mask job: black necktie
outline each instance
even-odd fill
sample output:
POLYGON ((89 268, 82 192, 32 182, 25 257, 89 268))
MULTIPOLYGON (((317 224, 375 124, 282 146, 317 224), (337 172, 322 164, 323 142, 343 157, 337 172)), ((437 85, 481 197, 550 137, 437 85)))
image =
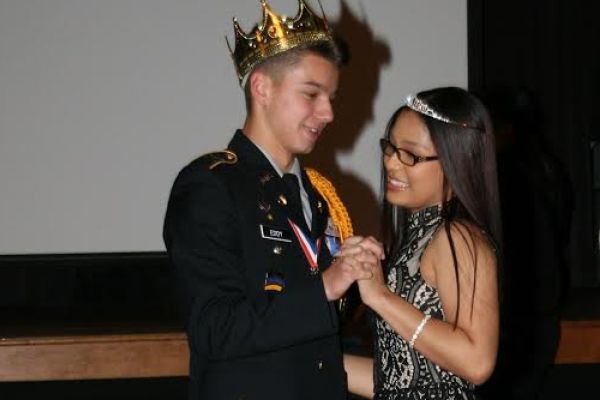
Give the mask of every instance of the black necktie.
POLYGON ((287 206, 289 210, 291 218, 294 222, 306 230, 307 226, 306 220, 304 216, 300 192, 300 188, 298 179, 296 175, 291 173, 287 173, 283 175, 283 180, 286 185, 286 192, 288 199, 288 204, 287 206))

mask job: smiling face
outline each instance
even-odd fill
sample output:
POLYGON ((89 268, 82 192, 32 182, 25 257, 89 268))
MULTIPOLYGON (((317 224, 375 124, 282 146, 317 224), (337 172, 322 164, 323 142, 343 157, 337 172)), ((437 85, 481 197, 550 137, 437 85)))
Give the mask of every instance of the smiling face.
POLYGON ((313 53, 305 53, 298 62, 274 74, 267 75, 263 73, 256 78, 259 82, 253 95, 260 106, 260 129, 256 129, 254 139, 284 168, 297 155, 311 152, 324 129, 334 118, 331 102, 338 87, 338 68, 329 61, 313 53))
MULTIPOLYGON (((441 204, 444 198, 443 181, 444 175, 440 162, 435 160, 420 162, 412 166, 407 166, 401 162, 395 153, 390 156, 383 155, 383 161, 386 172, 386 200, 391 204, 403 207, 413 212, 437 204, 441 204)), ((407 151, 417 156, 428 157, 436 156, 437 152, 433 144, 428 130, 418 114, 411 110, 403 110, 396 120, 391 130, 389 139, 394 146, 407 151)))

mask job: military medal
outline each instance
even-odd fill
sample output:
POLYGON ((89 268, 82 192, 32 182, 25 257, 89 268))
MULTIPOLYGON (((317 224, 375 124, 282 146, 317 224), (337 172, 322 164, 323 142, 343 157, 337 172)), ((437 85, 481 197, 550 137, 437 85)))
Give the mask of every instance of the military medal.
POLYGON ((307 235, 303 232, 301 228, 297 225, 290 219, 288 219, 294 233, 299 242, 305 256, 309 264, 309 267, 311 274, 318 274, 319 270, 318 265, 318 257, 320 250, 322 241, 322 237, 319 237, 315 242, 307 235))

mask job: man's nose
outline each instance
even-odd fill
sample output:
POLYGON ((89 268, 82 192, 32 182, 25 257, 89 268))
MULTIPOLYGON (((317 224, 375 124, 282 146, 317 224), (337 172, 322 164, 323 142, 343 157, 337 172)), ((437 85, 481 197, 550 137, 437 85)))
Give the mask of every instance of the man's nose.
POLYGON ((332 105, 330 100, 328 98, 327 100, 323 100, 319 106, 317 115, 321 119, 326 123, 332 122, 334 118, 334 114, 332 105))

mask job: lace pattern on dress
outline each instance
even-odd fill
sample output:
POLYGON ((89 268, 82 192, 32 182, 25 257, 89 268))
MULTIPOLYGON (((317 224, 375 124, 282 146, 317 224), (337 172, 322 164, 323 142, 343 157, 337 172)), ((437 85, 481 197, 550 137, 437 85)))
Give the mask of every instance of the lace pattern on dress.
MULTIPOLYGON (((474 385, 432 363, 408 345, 408 341, 399 336, 384 320, 375 315, 374 327, 376 336, 374 358, 375 399, 382 400, 411 399, 476 399, 473 391, 474 385)), ((440 298, 436 289, 428 285, 423 279, 420 272, 420 262, 424 250, 443 220, 440 206, 434 206, 422 210, 409 216, 404 243, 396 260, 391 260, 386 282, 389 288, 424 313, 441 320, 445 319, 440 298)))

